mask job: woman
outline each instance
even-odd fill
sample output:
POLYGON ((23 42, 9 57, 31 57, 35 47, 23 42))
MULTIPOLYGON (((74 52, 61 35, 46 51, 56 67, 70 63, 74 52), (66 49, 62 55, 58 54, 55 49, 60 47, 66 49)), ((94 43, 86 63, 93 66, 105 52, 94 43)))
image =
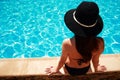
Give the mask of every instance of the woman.
POLYGON ((85 74, 89 71, 90 67, 90 61, 92 61, 95 72, 100 71, 104 71, 106 68, 103 66, 102 68, 99 64, 99 58, 104 49, 104 41, 101 37, 97 37, 97 35, 101 32, 103 27, 103 23, 102 19, 99 14, 99 9, 96 3, 92 2, 88 2, 84 1, 75 9, 70 10, 66 13, 64 18, 66 26, 76 35, 74 37, 69 39, 65 39, 62 44, 62 54, 59 62, 56 68, 51 68, 53 67, 46 69, 46 71, 49 75, 50 74, 58 73, 61 68, 64 67, 65 74, 66 73, 67 73, 71 75, 81 75, 85 74))

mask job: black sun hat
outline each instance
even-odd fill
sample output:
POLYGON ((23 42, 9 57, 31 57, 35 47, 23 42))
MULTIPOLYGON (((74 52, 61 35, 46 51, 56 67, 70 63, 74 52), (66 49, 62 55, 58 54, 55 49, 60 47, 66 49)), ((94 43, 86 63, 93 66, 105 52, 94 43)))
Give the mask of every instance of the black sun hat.
POLYGON ((92 36, 96 36, 102 31, 103 27, 103 21, 100 15, 99 14, 99 9, 96 3, 95 2, 91 2, 83 1, 76 9, 72 9, 67 12, 66 13, 64 17, 64 20, 67 27, 75 34, 79 36, 85 36, 83 37, 92 36))

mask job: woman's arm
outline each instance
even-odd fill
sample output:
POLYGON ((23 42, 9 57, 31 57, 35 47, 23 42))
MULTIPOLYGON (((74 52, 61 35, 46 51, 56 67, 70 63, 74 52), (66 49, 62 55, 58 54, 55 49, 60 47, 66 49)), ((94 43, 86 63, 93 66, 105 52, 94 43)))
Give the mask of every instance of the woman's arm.
POLYGON ((65 64, 68 54, 67 47, 68 49, 68 39, 65 39, 62 44, 62 54, 59 61, 58 65, 56 69, 56 71, 59 71, 64 64, 65 64))
POLYGON ((99 41, 99 50, 94 53, 92 53, 96 55, 93 55, 92 60, 93 65, 95 72, 99 71, 98 68, 100 65, 99 64, 99 60, 100 56, 104 50, 104 42, 102 38, 100 38, 99 41))
POLYGON ((97 54, 92 57, 92 61, 95 72, 99 71, 98 70, 97 68, 99 65, 99 60, 100 54, 97 54))
POLYGON ((62 68, 66 61, 68 54, 67 50, 68 46, 68 42, 67 39, 63 41, 62 46, 62 54, 58 63, 57 67, 53 69, 49 70, 49 74, 51 75, 52 74, 59 73, 59 70, 62 68))
POLYGON ((103 72, 107 70, 107 69, 104 65, 100 65, 99 63, 99 59, 100 55, 95 55, 92 60, 93 65, 95 72, 103 72))

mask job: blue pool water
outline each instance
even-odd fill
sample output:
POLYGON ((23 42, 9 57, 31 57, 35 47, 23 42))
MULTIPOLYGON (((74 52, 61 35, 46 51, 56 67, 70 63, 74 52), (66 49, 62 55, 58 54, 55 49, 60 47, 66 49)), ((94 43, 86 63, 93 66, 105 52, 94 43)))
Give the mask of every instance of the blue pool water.
MULTIPOLYGON (((63 40, 63 39, 68 38, 73 36, 72 32, 69 31, 66 27, 64 23, 64 15, 67 10, 74 8, 83 0, 0 0, 0 58, 22 58, 41 57, 49 56, 51 57, 60 56, 61 54, 61 44, 63 40)), ((89 1, 95 1, 98 5, 100 9, 100 15, 102 16, 104 23, 104 28, 102 32, 102 33, 98 35, 103 37, 105 41, 105 47, 104 54, 113 54, 120 53, 120 8, 119 3, 120 5, 120 0, 114 0, 114 2, 111 0, 106 0, 108 1, 102 0, 86 0, 89 1)))

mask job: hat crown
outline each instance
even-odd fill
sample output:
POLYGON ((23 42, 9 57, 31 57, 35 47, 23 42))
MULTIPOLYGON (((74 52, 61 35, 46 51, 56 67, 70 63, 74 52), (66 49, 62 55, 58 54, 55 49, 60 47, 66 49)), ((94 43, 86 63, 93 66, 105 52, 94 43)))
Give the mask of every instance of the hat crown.
POLYGON ((92 2, 88 2, 86 1, 85 3, 85 1, 81 3, 76 9, 72 9, 66 12, 64 19, 66 26, 76 35, 82 36, 85 37, 92 36, 96 36, 102 31, 103 27, 103 22, 102 18, 99 14, 99 9, 96 3, 92 2))
POLYGON ((96 3, 92 2, 84 2, 86 1, 83 2, 77 7, 75 16, 78 21, 82 23, 87 25, 91 25, 91 24, 95 23, 96 19, 97 20, 99 13, 99 9, 96 3))

